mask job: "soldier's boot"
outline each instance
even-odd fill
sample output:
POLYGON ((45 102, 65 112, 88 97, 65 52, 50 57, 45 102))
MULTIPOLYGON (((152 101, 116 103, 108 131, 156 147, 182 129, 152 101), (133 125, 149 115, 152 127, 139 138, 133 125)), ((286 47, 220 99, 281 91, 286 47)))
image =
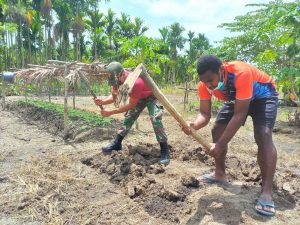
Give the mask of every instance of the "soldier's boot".
POLYGON ((124 137, 119 134, 118 134, 115 139, 112 143, 104 147, 102 147, 102 152, 105 153, 109 153, 113 151, 114 150, 118 151, 121 150, 122 150, 122 141, 124 137))
POLYGON ((160 142, 161 152, 160 162, 161 164, 165 164, 165 165, 169 164, 170 160, 169 149, 167 142, 160 142))

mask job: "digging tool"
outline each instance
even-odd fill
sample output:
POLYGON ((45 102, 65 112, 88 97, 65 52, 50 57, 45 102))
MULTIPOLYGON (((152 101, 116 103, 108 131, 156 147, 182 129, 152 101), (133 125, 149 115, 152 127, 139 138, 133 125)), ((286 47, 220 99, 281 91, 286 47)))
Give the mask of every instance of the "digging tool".
POLYGON ((142 71, 142 68, 137 67, 126 79, 124 83, 119 87, 118 94, 115 102, 115 106, 118 107, 119 107, 121 103, 124 104, 127 100, 130 94, 135 83, 142 71))
MULTIPOLYGON (((94 93, 90 86, 90 84, 87 78, 79 71, 78 72, 79 75, 86 84, 88 88, 90 93, 93 97, 95 100, 97 97, 95 93, 94 93)), ((100 109, 103 110, 104 110, 104 107, 101 105, 99 105, 100 109)))
MULTIPOLYGON (((138 64, 140 65, 136 68, 141 68, 142 70, 141 77, 152 90, 154 95, 159 101, 175 119, 183 127, 188 127, 187 123, 171 104, 168 100, 160 90, 153 80, 149 75, 146 70, 146 68, 142 65, 144 64, 138 64)), ((210 147, 208 143, 206 143, 194 129, 191 129, 192 133, 191 134, 204 148, 205 152, 208 153, 210 149, 210 147)))

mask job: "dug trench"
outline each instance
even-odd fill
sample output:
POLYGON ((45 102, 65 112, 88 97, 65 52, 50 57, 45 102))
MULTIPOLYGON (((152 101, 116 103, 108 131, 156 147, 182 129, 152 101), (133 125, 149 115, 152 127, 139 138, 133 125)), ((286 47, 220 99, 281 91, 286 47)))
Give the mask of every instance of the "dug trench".
MULTIPOLYGON (((6 213, 15 212, 20 213, 33 208, 42 210, 36 214, 49 214, 43 203, 50 198, 55 199, 60 202, 57 213, 63 221, 68 221, 71 214, 74 219, 85 214, 91 214, 87 224, 137 224, 129 221, 137 221, 142 224, 135 216, 129 214, 142 210, 148 214, 150 218, 154 218, 150 224, 207 224, 213 222, 227 224, 254 224, 260 221, 270 222, 269 220, 256 214, 253 209, 255 197, 259 194, 261 183, 261 176, 256 161, 255 152, 239 151, 239 148, 254 145, 252 137, 245 137, 245 133, 237 137, 231 146, 233 150, 229 152, 226 162, 229 184, 221 186, 201 184, 196 178, 200 174, 213 171, 214 161, 204 153, 197 143, 182 134, 179 128, 174 128, 172 118, 165 116, 166 130, 172 130, 169 140, 172 161, 169 165, 163 166, 158 163, 160 153, 159 146, 149 137, 148 126, 142 127, 145 132, 135 131, 130 133, 123 146, 124 150, 107 155, 87 149, 82 155, 78 152, 69 153, 68 157, 77 160, 96 174, 91 178, 96 181, 86 186, 79 185, 72 179, 65 184, 60 176, 66 176, 66 171, 72 170, 63 157, 52 157, 45 159, 36 159, 33 163, 36 169, 27 171, 27 176, 36 177, 40 173, 49 176, 52 180, 51 185, 40 184, 38 192, 34 195, 27 195, 16 203, 7 204, 6 213), (109 198, 110 194, 119 193, 120 202, 127 202, 122 208, 127 219, 121 216, 122 220, 118 220, 111 215, 106 215, 106 211, 113 208, 107 205, 105 209, 98 209, 94 211, 84 208, 84 204, 73 209, 67 206, 76 198, 85 198, 83 190, 89 190, 97 198, 96 180, 104 176, 109 180, 111 189, 106 193, 105 198, 109 198), (56 191, 51 196, 51 189, 56 189, 55 182, 60 184, 61 191, 56 191), (50 173, 51 168, 56 168, 58 173, 50 173), (137 204, 139 208, 129 207, 133 203, 137 204)), ((279 223, 291 224, 299 219, 299 210, 300 188, 300 176, 296 161, 279 163, 274 182, 274 200, 277 206, 278 215, 275 220, 279 223)), ((11 105, 10 110, 30 124, 34 124, 45 129, 52 134, 61 136, 63 129, 63 121, 49 111, 43 111, 36 108, 26 108, 18 107, 11 105)), ((96 136, 90 135, 83 136, 78 142, 72 143, 79 148, 84 143, 99 141, 103 144, 108 143, 116 130, 112 130, 108 133, 101 128, 101 132, 95 132, 96 136)), ((74 129, 69 138, 71 143, 78 136, 79 132, 74 129)), ((146 124, 147 117, 142 115, 140 124, 146 124)), ((49 220, 38 217, 43 222, 49 222, 49 220)), ((203 135, 208 137, 209 133, 203 135)))

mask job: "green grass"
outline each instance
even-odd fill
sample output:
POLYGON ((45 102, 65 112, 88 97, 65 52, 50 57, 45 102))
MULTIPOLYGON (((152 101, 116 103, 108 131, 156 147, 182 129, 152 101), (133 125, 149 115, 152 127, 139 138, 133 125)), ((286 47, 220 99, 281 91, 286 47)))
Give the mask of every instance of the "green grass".
MULTIPOLYGON (((111 124, 112 120, 111 118, 103 117, 97 114, 76 109, 70 109, 69 107, 68 112, 68 116, 71 121, 76 121, 81 120, 88 124, 89 125, 94 127, 98 126, 102 126, 111 124)), ((58 115, 63 117, 64 113, 64 106, 60 104, 56 104, 38 100, 34 100, 22 101, 21 100, 16 103, 19 105, 23 105, 21 106, 29 105, 37 107, 46 110, 50 110, 57 114, 58 115)))
MULTIPOLYGON (((219 101, 215 99, 212 99, 212 112, 216 114, 219 109, 221 109, 222 105, 223 107, 223 102, 219 101)), ((195 108, 199 108, 200 106, 200 102, 199 100, 195 100, 193 101, 192 101, 189 103, 190 107, 195 108)))
POLYGON ((160 89, 163 93, 164 94, 180 94, 184 95, 184 90, 182 89, 180 89, 174 85, 166 85, 160 88, 160 89))

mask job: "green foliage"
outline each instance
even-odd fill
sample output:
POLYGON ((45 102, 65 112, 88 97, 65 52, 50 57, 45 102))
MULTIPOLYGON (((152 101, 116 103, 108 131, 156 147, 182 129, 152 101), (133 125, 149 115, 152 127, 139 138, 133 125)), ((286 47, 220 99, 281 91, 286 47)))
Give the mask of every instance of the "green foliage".
MULTIPOLYGON (((223 105, 223 102, 218 100, 214 98, 213 97, 212 102, 211 110, 214 115, 217 114, 218 110, 220 110, 223 105)), ((198 110, 200 106, 200 101, 198 100, 194 100, 196 101, 191 101, 189 104, 191 109, 192 108, 196 109, 198 110)))
POLYGON ((241 60, 253 63, 261 69, 274 76, 282 89, 288 90, 284 85, 293 85, 295 90, 299 92, 299 85, 292 83, 292 79, 299 80, 295 74, 299 73, 300 67, 300 44, 299 40, 300 32, 300 1, 286 2, 282 0, 261 4, 247 5, 254 10, 244 15, 237 16, 233 22, 219 25, 237 36, 223 39, 216 48, 212 48, 205 34, 197 34, 193 31, 189 31, 185 34, 185 28, 178 21, 159 29, 162 38, 156 39, 146 37, 145 33, 148 29, 140 18, 134 18, 124 13, 116 14, 111 8, 105 13, 100 12, 99 7, 100 0, 55 0, 43 1, 31 0, 27 1, 7 0, 1 0, 0 43, 0 61, 0 70, 15 67, 23 67, 28 63, 45 64, 48 58, 61 60, 90 62, 97 60, 108 62, 115 60, 120 61, 127 67, 135 67, 140 63, 144 63, 156 82, 163 84, 170 83, 175 85, 188 81, 197 81, 196 64, 197 58, 203 54, 215 54, 225 60, 241 60), (285 68, 295 69, 296 73, 287 73, 285 68))
MULTIPOLYGON (((76 109, 70 109, 69 107, 68 112, 68 116, 71 121, 74 121, 81 120, 88 124, 90 127, 105 126, 111 124, 112 120, 111 118, 101 116, 93 113, 80 110, 76 109)), ((60 104, 56 104, 43 101, 35 100, 29 100, 27 101, 19 101, 16 103, 23 106, 27 105, 31 105, 45 110, 50 110, 54 112, 59 116, 63 117, 64 113, 64 106, 60 104)))
POLYGON ((159 64, 165 62, 165 60, 167 60, 165 56, 158 53, 160 49, 160 42, 157 41, 151 38, 149 38, 145 36, 139 36, 128 40, 122 45, 121 50, 122 54, 128 58, 122 63, 126 67, 136 67, 138 64, 143 63, 147 68, 149 70, 153 73, 157 75, 161 75, 161 70, 159 66, 159 64))
POLYGON ((213 100, 212 98, 212 111, 213 113, 217 113, 218 111, 219 110, 220 110, 223 105, 223 102, 218 100, 214 98, 213 100))
MULTIPOLYGON (((105 95, 109 95, 111 92, 111 86, 107 84, 109 83, 103 83, 100 85, 96 83, 91 86, 93 87, 91 87, 93 91, 97 94, 102 96, 105 95)), ((85 89, 86 91, 86 88, 85 89)))
POLYGON ((217 54, 222 58, 226 60, 241 59, 256 64, 259 68, 272 75, 275 79, 281 90, 289 91, 291 87, 300 94, 298 85, 293 81, 300 72, 300 38, 300 1, 286 3, 281 0, 279 1, 273 1, 267 4, 255 4, 247 6, 249 7, 256 7, 256 9, 244 15, 235 18, 235 22, 222 24, 221 26, 232 32, 239 32, 238 36, 223 39, 220 46, 216 50, 217 54))

